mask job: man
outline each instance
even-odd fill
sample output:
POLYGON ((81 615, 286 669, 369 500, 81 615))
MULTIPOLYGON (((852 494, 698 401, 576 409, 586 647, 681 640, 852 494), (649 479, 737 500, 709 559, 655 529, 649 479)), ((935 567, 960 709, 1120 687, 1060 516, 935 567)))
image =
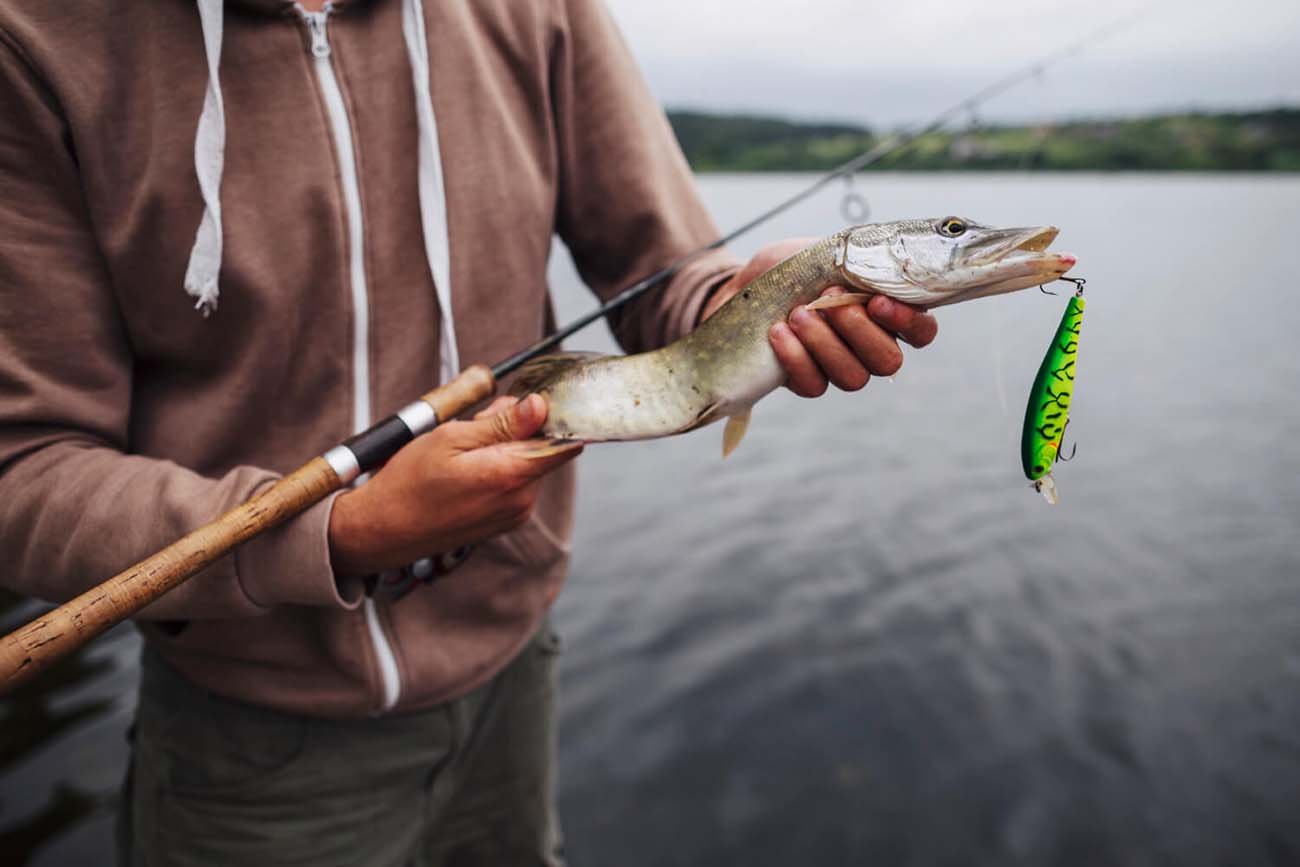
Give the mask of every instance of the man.
MULTIPOLYGON (((553 233, 562 236, 586 281, 602 298, 717 236, 667 126, 598 0, 363 0, 295 5, 281 0, 128 0, 53 4, 32 0, 0 7, 0 557, 10 587, 61 601, 157 549, 473 361, 494 361, 553 327, 543 276, 553 233)), ((474 420, 448 423, 408 445, 370 480, 244 546, 146 610, 138 622, 146 644, 133 754, 119 830, 126 864, 562 864, 553 800, 552 682, 556 642, 544 619, 561 586, 572 519, 574 449, 543 459, 525 457, 547 407, 536 397, 494 403, 474 420)), ((918 346, 934 337, 934 319, 880 298, 870 308, 796 314, 771 337, 797 393, 856 387, 902 363, 895 334, 918 346)), ((768 248, 740 272, 724 252, 699 259, 612 323, 629 352, 664 344, 685 332, 798 242, 768 248)))

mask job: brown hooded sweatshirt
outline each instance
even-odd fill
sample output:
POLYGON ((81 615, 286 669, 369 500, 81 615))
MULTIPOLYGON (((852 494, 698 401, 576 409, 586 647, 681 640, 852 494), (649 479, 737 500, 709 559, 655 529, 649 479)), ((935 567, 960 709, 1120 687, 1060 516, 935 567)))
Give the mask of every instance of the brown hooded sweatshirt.
MULTIPOLYGON (((402 407, 439 380, 442 327, 419 170, 423 141, 413 57, 404 41, 403 0, 337 1, 315 29, 288 1, 250 0, 225 4, 219 62, 225 159, 220 176, 219 295, 206 318, 184 286, 205 204, 195 166, 196 125, 209 90, 208 38, 193 0, 119 0, 115 3, 20 0, 0 6, 0 581, 21 593, 63 601, 202 524, 357 429, 402 407)), ((429 92, 444 193, 450 298, 459 363, 494 362, 553 327, 544 276, 553 233, 565 241, 587 283, 603 298, 716 236, 670 130, 599 0, 424 0, 429 92)), ((486 543, 461 567, 399 599, 365 596, 359 584, 336 581, 328 561, 327 528, 332 499, 236 551, 147 609, 140 630, 178 670, 214 692, 268 706, 330 717, 424 707, 462 695, 501 670, 535 630, 562 586, 572 521, 573 477, 568 468, 548 478, 532 522, 486 543)), ((693 328, 705 292, 735 267, 724 253, 700 259, 617 318, 615 332, 630 352, 661 345, 693 328)))

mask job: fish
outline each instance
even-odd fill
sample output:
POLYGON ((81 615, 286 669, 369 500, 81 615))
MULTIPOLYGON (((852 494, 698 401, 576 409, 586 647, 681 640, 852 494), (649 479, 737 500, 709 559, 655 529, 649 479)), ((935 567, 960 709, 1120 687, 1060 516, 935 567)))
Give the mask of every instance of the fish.
POLYGON ((548 401, 548 417, 539 434, 555 442, 578 440, 585 442, 631 441, 679 435, 725 419, 722 456, 728 456, 744 438, 754 404, 784 383, 787 377, 768 340, 769 328, 802 304, 814 310, 864 303, 877 294, 928 309, 1024 289, 1057 280, 1077 262, 1073 255, 1048 250, 1060 231, 1053 226, 994 228, 955 215, 936 219, 912 219, 847 227, 814 243, 752 280, 690 334, 658 350, 624 356, 565 351, 534 359, 521 368, 509 391, 516 396, 537 392, 548 401), (837 296, 821 296, 832 285, 851 290, 837 296))

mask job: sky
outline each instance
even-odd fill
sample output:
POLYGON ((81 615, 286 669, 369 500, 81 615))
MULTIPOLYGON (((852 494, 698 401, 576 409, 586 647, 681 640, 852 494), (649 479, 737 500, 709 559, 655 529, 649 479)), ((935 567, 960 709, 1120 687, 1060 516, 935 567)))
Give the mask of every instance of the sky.
POLYGON ((1017 121, 1125 115, 1191 108, 1232 109, 1300 103, 1300 0, 1187 0, 1146 4, 1121 0, 947 0, 784 0, 606 0, 657 96, 669 107, 770 114, 805 119, 839 120, 892 128, 926 119, 993 80, 1047 57, 1060 58, 1047 71, 979 109, 982 121, 1017 121), (1073 42, 1125 18, 1130 24, 1073 55, 1064 53, 1073 42))

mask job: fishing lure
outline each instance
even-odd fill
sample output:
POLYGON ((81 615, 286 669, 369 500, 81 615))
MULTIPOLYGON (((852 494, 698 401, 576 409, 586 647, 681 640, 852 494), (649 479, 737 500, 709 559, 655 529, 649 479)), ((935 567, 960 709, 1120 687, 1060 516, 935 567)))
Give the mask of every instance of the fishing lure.
POLYGON ((1077 291, 1069 300, 1052 342, 1043 359, 1032 387, 1026 409, 1021 446, 1022 465, 1026 476, 1050 504, 1057 504, 1058 498, 1051 470, 1056 461, 1063 460, 1060 451, 1073 397, 1077 355, 1084 308, 1083 279, 1062 278, 1076 284, 1077 291))

